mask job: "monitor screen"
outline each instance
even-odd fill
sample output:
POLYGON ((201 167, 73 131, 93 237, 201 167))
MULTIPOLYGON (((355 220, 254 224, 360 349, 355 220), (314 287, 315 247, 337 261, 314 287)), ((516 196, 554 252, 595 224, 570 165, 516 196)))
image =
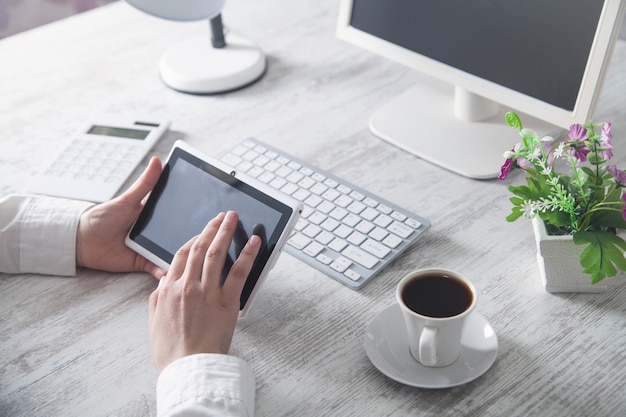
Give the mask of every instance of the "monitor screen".
POLYGON ((504 112, 511 110, 518 112, 530 127, 546 135, 574 123, 586 122, 591 116, 598 97, 625 7, 621 0, 527 0, 520 2, 504 0, 478 0, 469 2, 462 0, 342 0, 338 25, 338 37, 414 68, 445 83, 425 81, 427 85, 417 86, 379 109, 372 117, 369 127, 379 136, 417 155, 461 174, 475 178, 491 178, 497 176, 503 153, 511 143, 506 138, 517 139, 515 133, 505 127, 504 112), (458 149, 463 153, 477 148, 467 146, 468 140, 490 151, 471 167, 466 158, 444 155, 452 149, 458 149), (444 144, 442 149, 430 151, 433 135, 444 144), (423 127, 430 122, 440 128, 424 134, 423 127), (417 130, 431 142, 422 146, 420 139, 414 137, 417 130), (441 125, 450 125, 450 130, 441 130, 441 125))

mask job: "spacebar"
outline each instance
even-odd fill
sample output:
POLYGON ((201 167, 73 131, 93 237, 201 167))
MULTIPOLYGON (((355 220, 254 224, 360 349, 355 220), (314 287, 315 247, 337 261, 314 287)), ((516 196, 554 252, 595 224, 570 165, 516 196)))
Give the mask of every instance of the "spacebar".
POLYGON ((358 263, 366 268, 370 269, 374 267, 378 261, 377 258, 362 250, 354 246, 349 246, 342 251, 342 255, 351 260, 358 263))

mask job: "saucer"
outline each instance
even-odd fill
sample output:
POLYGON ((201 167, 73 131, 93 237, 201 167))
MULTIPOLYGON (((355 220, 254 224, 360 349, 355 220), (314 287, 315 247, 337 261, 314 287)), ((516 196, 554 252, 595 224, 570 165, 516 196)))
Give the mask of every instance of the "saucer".
POLYGON ((493 364, 497 355, 498 343, 496 335, 492 327, 482 315, 474 311, 468 317, 462 333, 460 357, 451 365, 444 367, 427 367, 414 360, 409 349, 408 337, 405 328, 404 320, 399 304, 394 304, 381 311, 369 324, 366 331, 364 344, 367 355, 374 366, 385 375, 397 381, 411 386, 423 388, 446 388, 461 385, 471 381, 483 375, 493 364))

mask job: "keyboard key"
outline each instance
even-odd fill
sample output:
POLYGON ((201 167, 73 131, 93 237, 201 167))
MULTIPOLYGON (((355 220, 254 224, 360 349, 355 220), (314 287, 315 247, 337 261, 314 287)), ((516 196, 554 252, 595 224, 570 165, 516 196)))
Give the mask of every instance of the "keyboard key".
POLYGON ((387 229, 388 230, 402 238, 408 238, 413 232, 413 230, 404 225, 397 222, 393 222, 387 229))
POLYGON ((345 272, 344 270, 344 275, 354 281, 358 281, 361 277, 361 276, 359 273, 352 269, 348 268, 345 272))
MULTIPOLYGON (((319 225, 321 224, 328 219, 328 217, 322 213, 314 210, 308 218, 309 221, 314 224, 319 225)), ((328 230, 325 226, 324 229, 328 230)))
POLYGON ((332 258, 324 254, 320 254, 314 258, 324 265, 328 265, 332 262, 332 258))
POLYGON ((408 218, 405 215, 396 211, 395 210, 392 214, 391 212, 391 217, 401 222, 403 222, 408 218))
POLYGON ((375 219, 375 218, 379 216, 379 212, 374 209, 370 207, 367 207, 364 211, 360 213, 361 217, 365 218, 367 220, 371 221, 375 219))
POLYGON ((354 246, 349 246, 344 250, 342 251, 342 255, 351 260, 365 267, 370 269, 374 267, 378 263, 378 259, 372 255, 354 246))
POLYGON ((329 218, 327 218, 321 225, 321 227, 325 230, 329 232, 333 232, 340 224, 339 222, 333 219, 329 218))
POLYGON ((305 190, 300 188, 296 192, 292 194, 292 198, 293 197, 299 201, 304 202, 310 195, 310 193, 309 192, 305 190))
POLYGON ((384 228, 386 227, 394 221, 389 217, 383 214, 382 214, 375 218, 374 224, 375 224, 380 227, 384 228))
MULTIPOLYGON (((389 234, 385 229, 378 227, 376 227, 368 234, 370 237, 378 241, 381 241, 386 238, 389 234)), ((399 241, 401 242, 400 238, 399 241)))
POLYGON ((311 240, 302 234, 298 233, 297 233, 291 237, 288 241, 289 244, 294 247, 298 249, 302 249, 308 245, 311 241, 311 240))
POLYGON ((343 224, 342 224, 334 230, 333 233, 341 238, 345 239, 346 238, 353 232, 353 229, 352 229, 347 226, 343 224))
POLYGON ((405 224, 410 225, 408 226, 415 228, 413 229, 418 229, 422 224, 418 221, 414 219, 410 218, 405 221, 405 224))
POLYGON ((343 223, 350 227, 354 227, 355 226, 361 222, 361 218, 354 214, 349 214, 341 220, 343 223))
POLYGON ((334 236, 330 233, 326 231, 322 231, 322 232, 318 234, 314 239, 323 245, 328 245, 334 238, 334 236))
POLYGON ((366 206, 358 201, 355 201, 346 208, 351 212, 355 214, 359 214, 364 210, 366 206))
POLYGON ((322 229, 319 227, 315 225, 309 224, 302 232, 303 234, 311 238, 315 237, 318 233, 320 233, 322 229))
POLYGON ((318 254, 324 250, 324 246, 321 244, 317 242, 313 242, 304 248, 303 252, 312 257, 316 257, 318 254))
POLYGON ((352 244, 358 246, 366 240, 366 235, 356 231, 354 231, 349 237, 348 235, 347 241, 352 244))
POLYGON ((360 245, 362 249, 376 256, 377 258, 382 259, 392 251, 390 249, 382 244, 371 239, 368 239, 360 245))
POLYGON ((362 233, 367 234, 375 228, 375 226, 371 223, 367 221, 363 220, 354 228, 362 233))
POLYGON ((384 238, 382 242, 389 247, 393 249, 397 248, 402 242, 402 238, 401 240, 398 236, 391 234, 384 238))
POLYGON ((341 239, 335 238, 328 244, 328 248, 329 248, 338 253, 339 253, 348 245, 345 241, 341 239))

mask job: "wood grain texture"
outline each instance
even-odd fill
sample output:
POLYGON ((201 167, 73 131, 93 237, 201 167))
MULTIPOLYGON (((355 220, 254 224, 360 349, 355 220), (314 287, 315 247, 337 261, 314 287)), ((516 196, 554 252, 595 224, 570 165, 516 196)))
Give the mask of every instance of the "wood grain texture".
MULTIPOLYGON (((0 196, 24 190, 29 181, 90 114, 102 110, 125 112, 145 111, 173 121, 172 130, 153 150, 164 158, 175 140, 182 139, 213 155, 249 136, 255 136, 432 220, 432 230, 363 290, 354 292, 284 253, 268 278, 247 318, 239 323, 231 351, 249 361, 257 378, 256 416, 612 416, 626 415, 626 283, 623 277, 611 280, 609 292, 598 295, 549 295, 541 289, 530 222, 508 223, 504 220, 510 209, 504 183, 465 179, 412 156, 376 138, 367 129, 368 116, 376 108, 425 76, 334 38, 338 3, 331 0, 267 0, 260 2, 229 0, 224 12, 225 24, 257 41, 268 57, 268 72, 256 85, 227 95, 194 97, 169 90, 159 80, 157 65, 161 53, 182 38, 207 30, 205 22, 181 24, 148 17, 121 2, 0 41, 0 196), (404 274, 416 268, 434 266, 456 269, 471 277, 479 291, 478 310, 490 321, 499 338, 499 356, 491 369, 478 380, 452 389, 428 390, 403 386, 380 373, 369 361, 362 346, 366 324, 393 301, 395 285, 404 274)), ((150 360, 147 332, 147 298, 157 284, 145 274, 113 274, 81 269, 75 278, 0 275, 0 416, 154 416, 156 374, 150 360)), ((626 42, 618 42, 595 118, 612 120, 618 161, 624 162, 626 154, 626 42)))

